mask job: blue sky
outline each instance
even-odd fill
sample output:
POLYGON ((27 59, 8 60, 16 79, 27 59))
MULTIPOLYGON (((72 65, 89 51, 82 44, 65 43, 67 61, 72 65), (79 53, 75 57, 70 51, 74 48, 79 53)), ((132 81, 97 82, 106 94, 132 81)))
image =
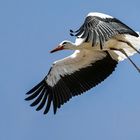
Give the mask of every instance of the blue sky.
MULTIPOLYGON (((41 111, 36 113, 35 108, 30 107, 28 102, 24 102, 25 93, 40 81, 47 73, 53 61, 64 57, 72 53, 71 51, 60 52, 52 54, 49 53, 50 50, 58 45, 61 41, 66 39, 74 41, 73 37, 69 36, 69 29, 75 29, 81 25, 88 12, 95 11, 106 13, 118 18, 134 29, 140 31, 140 8, 139 10, 140 0, 135 0, 131 1, 125 0, 110 1, 92 0, 75 0, 67 1, 63 0, 59 1, 53 0, 5 0, 1 0, 0 3, 0 63, 1 66, 0 71, 0 122, 0 140, 36 140, 40 139, 53 140, 70 140, 74 139, 79 140, 91 139, 98 140, 140 140, 140 89, 139 91, 140 75, 127 59, 119 64, 114 73, 101 84, 82 95, 74 98, 66 104, 54 115, 52 109, 50 111, 47 115, 43 115, 41 111)), ((131 58, 140 65, 140 55, 136 55, 131 58)))

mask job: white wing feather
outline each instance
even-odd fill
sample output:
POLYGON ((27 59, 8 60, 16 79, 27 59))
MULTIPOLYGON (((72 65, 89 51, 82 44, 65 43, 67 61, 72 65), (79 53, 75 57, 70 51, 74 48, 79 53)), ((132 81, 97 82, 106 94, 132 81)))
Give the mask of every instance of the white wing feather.
POLYGON ((83 50, 76 50, 73 54, 68 57, 65 58, 57 61, 55 62, 54 63, 52 68, 46 79, 47 84, 53 87, 60 79, 62 77, 60 76, 69 75, 72 73, 88 66, 92 63, 97 62, 95 61, 100 60, 106 56, 106 53, 99 51, 83 50))

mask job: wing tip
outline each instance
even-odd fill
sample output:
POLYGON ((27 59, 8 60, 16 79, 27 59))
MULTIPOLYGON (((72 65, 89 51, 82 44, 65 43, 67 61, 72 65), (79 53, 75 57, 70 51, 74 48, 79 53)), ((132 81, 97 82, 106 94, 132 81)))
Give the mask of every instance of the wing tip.
POLYGON ((71 33, 75 33, 74 32, 71 28, 70 31, 71 33))
POLYGON ((71 36, 76 36, 72 33, 70 33, 71 36))
POLYGON ((51 105, 52 98, 50 99, 49 100, 50 96, 50 92, 49 87, 46 82, 44 78, 41 82, 34 87, 28 92, 25 94, 29 96, 24 99, 26 101, 35 100, 29 105, 32 107, 36 106, 37 105, 38 105, 36 109, 36 111, 38 111, 42 109, 45 105, 47 98, 48 98, 47 106, 44 112, 46 112, 43 114, 47 114, 50 108, 50 103, 51 105))
POLYGON ((27 97, 23 100, 28 101, 30 100, 29 97, 27 97))
POLYGON ((135 32, 135 36, 138 37, 140 36, 139 33, 135 32))
POLYGON ((39 83, 26 93, 26 95, 29 95, 36 91, 39 87, 45 84, 44 78, 40 83, 39 83))

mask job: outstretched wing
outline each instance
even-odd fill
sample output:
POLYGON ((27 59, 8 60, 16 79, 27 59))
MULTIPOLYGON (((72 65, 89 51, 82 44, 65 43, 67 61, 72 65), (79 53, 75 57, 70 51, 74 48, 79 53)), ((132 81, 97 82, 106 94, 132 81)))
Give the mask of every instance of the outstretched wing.
POLYGON ((119 34, 129 34, 138 37, 139 35, 129 27, 123 23, 119 20, 108 15, 107 15, 100 13, 89 13, 85 20, 85 21, 81 27, 76 31, 70 30, 70 35, 85 39, 85 42, 92 42, 92 46, 97 45, 95 44, 99 43, 101 47, 101 49, 104 44, 104 42, 109 40, 111 38, 119 34))
POLYGON ((106 52, 102 51, 95 52, 84 50, 80 51, 75 51, 75 53, 68 57, 64 59, 58 61, 54 63, 47 76, 36 86, 28 92, 27 91, 28 98, 27 96, 26 100, 33 100, 33 102, 30 106, 34 106, 38 105, 36 109, 37 111, 43 109, 41 108, 45 107, 44 112, 44 114, 48 113, 52 102, 53 104, 54 114, 56 113, 57 109, 58 108, 59 108, 71 98, 74 96, 79 95, 83 93, 101 82, 109 76, 114 70, 117 64, 117 61, 113 60, 110 55, 106 52))

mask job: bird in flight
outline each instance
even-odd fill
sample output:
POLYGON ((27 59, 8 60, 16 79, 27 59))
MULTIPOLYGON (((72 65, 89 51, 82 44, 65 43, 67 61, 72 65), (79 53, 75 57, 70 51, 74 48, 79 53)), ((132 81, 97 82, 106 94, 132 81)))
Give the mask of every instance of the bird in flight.
POLYGON ((75 43, 66 40, 60 43, 57 48, 53 49, 51 53, 62 50, 75 50, 73 54, 67 57, 60 60, 55 61, 50 69, 48 73, 42 81, 26 93, 28 98, 24 99, 28 101, 33 100, 30 106, 37 106, 36 109, 38 111, 42 109, 46 115, 50 109, 52 103, 54 115, 60 107, 74 96, 80 95, 105 80, 115 69, 119 61, 121 61, 127 58, 137 70, 140 73, 140 68, 134 63, 130 57, 131 56, 136 53, 140 53, 139 51, 140 47, 140 37, 138 32, 136 32, 118 19, 106 14, 94 12, 90 12, 86 17, 84 22, 78 30, 74 31, 70 29, 70 35, 77 37, 75 43))

